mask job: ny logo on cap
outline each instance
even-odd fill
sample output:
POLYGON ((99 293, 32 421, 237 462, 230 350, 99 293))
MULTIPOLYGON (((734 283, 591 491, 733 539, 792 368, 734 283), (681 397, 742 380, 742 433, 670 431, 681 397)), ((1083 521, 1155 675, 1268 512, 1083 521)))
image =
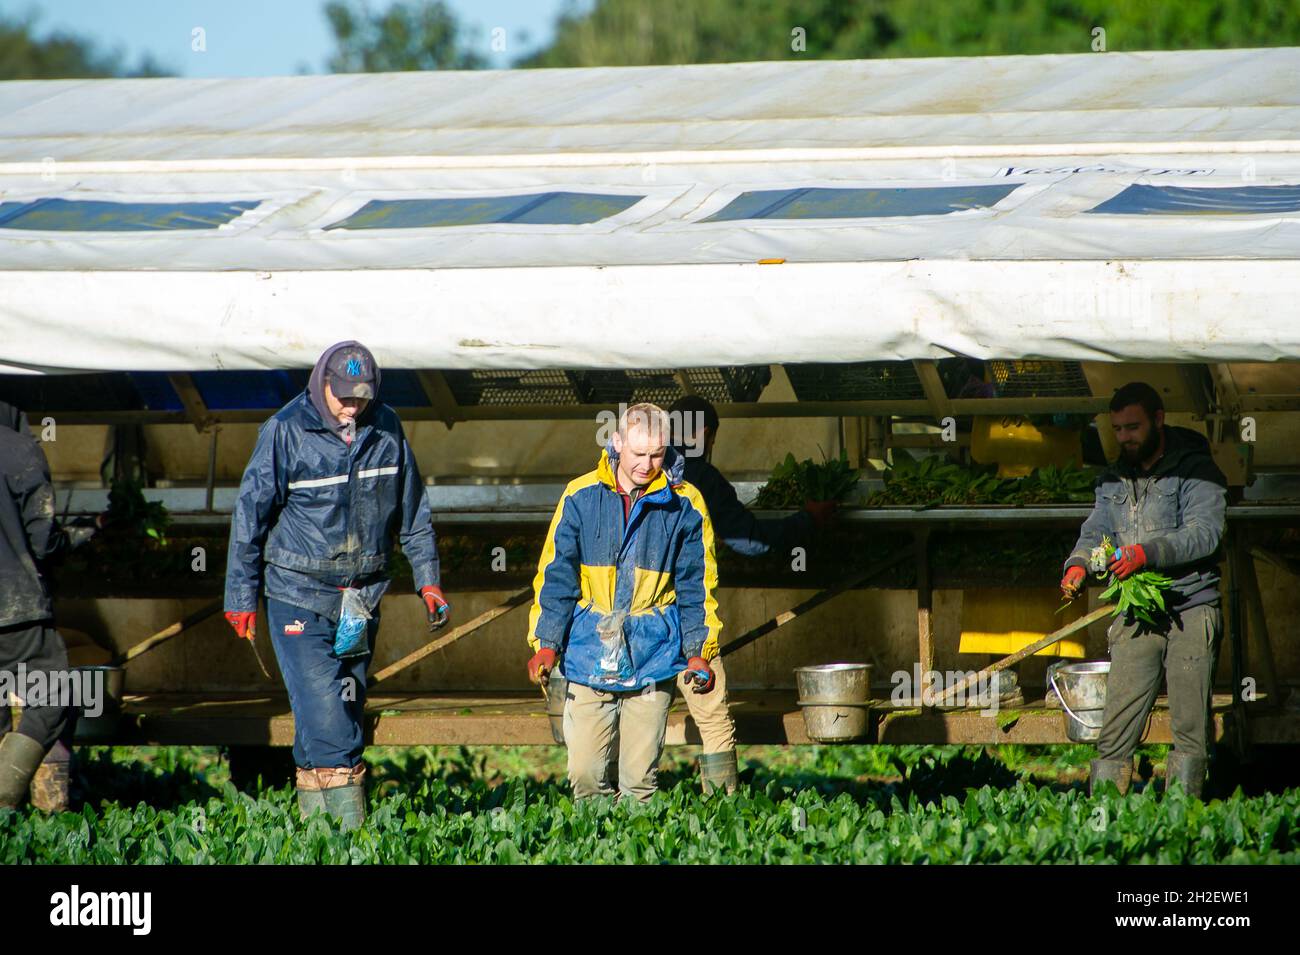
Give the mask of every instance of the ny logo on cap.
POLYGON ((357 377, 362 374, 361 363, 360 359, 356 358, 349 358, 347 364, 347 374, 353 377, 357 377))

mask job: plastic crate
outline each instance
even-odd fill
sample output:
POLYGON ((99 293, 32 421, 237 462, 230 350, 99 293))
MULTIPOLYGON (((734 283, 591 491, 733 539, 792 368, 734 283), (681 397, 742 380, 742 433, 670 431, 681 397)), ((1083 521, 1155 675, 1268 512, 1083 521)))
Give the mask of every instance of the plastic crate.
POLYGON ((1080 362, 1053 360, 991 360, 986 363, 988 376, 996 388, 998 397, 1009 398, 1058 397, 1091 397, 1091 391, 1080 362))
MULTIPOLYGON (((623 403, 651 402, 666 408, 685 393, 677 379, 678 369, 574 370, 521 371, 499 370, 449 371, 443 373, 457 402, 463 406, 552 404, 557 405, 590 404, 613 406, 623 403)), ((693 392, 717 403, 756 401, 772 375, 768 366, 739 366, 682 369, 693 392)))
POLYGON ((590 386, 582 373, 562 370, 450 370, 443 373, 457 404, 464 406, 567 405, 591 403, 590 386))
POLYGON ((911 361, 882 361, 835 364, 789 364, 784 366, 797 399, 801 401, 856 401, 925 399, 925 393, 911 361))

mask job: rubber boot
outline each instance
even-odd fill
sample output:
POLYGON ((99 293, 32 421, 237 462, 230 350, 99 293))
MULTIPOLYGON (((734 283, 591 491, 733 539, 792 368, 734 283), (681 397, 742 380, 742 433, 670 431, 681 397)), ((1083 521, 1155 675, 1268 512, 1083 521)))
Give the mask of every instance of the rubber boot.
POLYGON ((1209 759, 1202 756, 1191 756, 1173 750, 1168 754, 1166 769, 1166 793, 1174 782, 1181 783, 1188 796, 1197 799, 1201 799, 1209 759))
POLYGON ((305 820, 315 812, 320 811, 325 811, 326 807, 324 798, 319 781, 314 770, 300 767, 296 769, 296 789, 301 820, 305 820))
POLYGON ((58 813, 67 811, 69 803, 70 773, 72 754, 68 747, 63 742, 56 742, 37 769, 30 784, 31 804, 36 808, 47 813, 58 813))
POLYGON ((1089 794, 1094 795, 1101 784, 1108 781, 1114 783, 1120 794, 1124 795, 1128 792, 1132 778, 1133 766, 1131 758, 1121 759, 1095 759, 1091 761, 1091 769, 1089 783, 1089 794))
POLYGON ((45 747, 29 737, 16 732, 9 732, 0 741, 0 808, 16 809, 26 801, 32 779, 46 754, 45 747))
POLYGON ((721 753, 701 754, 698 759, 703 791, 707 794, 723 788, 728 794, 734 793, 738 787, 737 752, 733 749, 721 753))
POLYGON ((360 827, 364 821, 366 813, 365 766, 359 765, 351 768, 344 767, 321 769, 316 771, 320 781, 325 810, 338 821, 342 831, 349 831, 360 827))

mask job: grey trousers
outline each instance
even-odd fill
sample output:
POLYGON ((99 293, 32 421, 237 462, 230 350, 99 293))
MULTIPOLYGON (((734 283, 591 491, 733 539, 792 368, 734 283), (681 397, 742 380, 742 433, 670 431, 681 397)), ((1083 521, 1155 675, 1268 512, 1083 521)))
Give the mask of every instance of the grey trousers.
POLYGON ((1127 624, 1123 616, 1117 617, 1108 631, 1111 661, 1102 729, 1098 744, 1098 756, 1103 759, 1131 759, 1159 692, 1163 676, 1167 682, 1174 750, 1187 756, 1202 757, 1209 754, 1211 720, 1210 705, 1213 679, 1222 632, 1221 607, 1205 605, 1185 610, 1170 621, 1166 630, 1141 632, 1137 624, 1127 624))
POLYGON ((639 691, 623 693, 604 692, 574 683, 568 683, 564 720, 564 733, 568 754, 568 772, 575 800, 614 793, 610 763, 613 752, 617 751, 617 782, 620 795, 646 801, 657 791, 657 770, 664 742, 668 712, 673 698, 674 681, 666 680, 639 691))

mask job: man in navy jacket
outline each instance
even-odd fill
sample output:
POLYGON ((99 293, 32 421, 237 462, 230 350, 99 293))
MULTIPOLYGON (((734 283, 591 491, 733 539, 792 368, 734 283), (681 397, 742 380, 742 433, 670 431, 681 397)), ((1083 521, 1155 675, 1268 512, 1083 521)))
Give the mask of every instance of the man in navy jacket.
POLYGON ((304 817, 320 807, 339 819, 346 829, 361 825, 365 810, 362 719, 367 665, 377 633, 380 601, 389 584, 389 562, 395 535, 411 566, 416 588, 426 605, 431 629, 445 625, 450 609, 439 586, 439 563, 429 508, 416 461, 394 410, 377 400, 381 376, 370 351, 358 342, 347 340, 324 351, 313 370, 307 389, 264 423, 244 475, 232 519, 225 596, 225 615, 240 638, 254 639, 258 594, 264 588, 272 640, 295 718, 294 752, 300 809, 304 817), (337 641, 345 590, 370 614, 358 647, 350 648, 337 641))

